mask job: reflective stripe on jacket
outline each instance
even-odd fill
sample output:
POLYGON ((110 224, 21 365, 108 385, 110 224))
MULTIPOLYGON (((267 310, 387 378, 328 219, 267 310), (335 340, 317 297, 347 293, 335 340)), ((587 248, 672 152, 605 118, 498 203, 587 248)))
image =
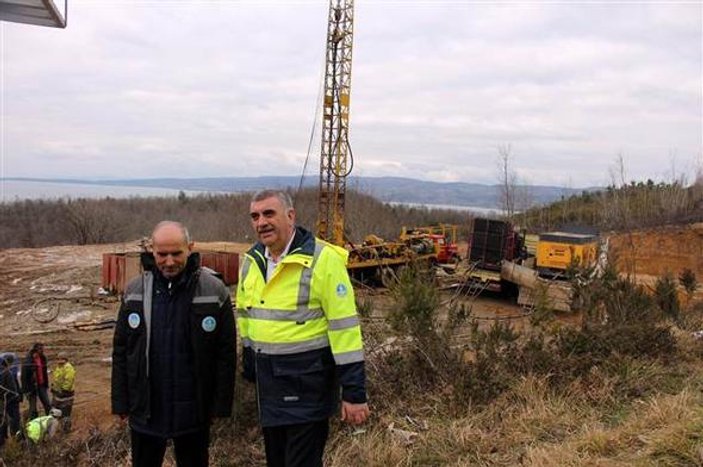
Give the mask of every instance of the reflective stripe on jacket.
POLYGON ((335 410, 339 382, 343 390, 342 399, 352 402, 366 402, 363 343, 352 286, 346 269, 347 251, 317 239, 308 231, 298 227, 288 253, 276 267, 271 277, 266 281, 266 263, 263 245, 257 244, 243 257, 236 299, 237 316, 244 349, 245 369, 256 370, 262 425, 271 426, 295 423, 324 418, 335 410))

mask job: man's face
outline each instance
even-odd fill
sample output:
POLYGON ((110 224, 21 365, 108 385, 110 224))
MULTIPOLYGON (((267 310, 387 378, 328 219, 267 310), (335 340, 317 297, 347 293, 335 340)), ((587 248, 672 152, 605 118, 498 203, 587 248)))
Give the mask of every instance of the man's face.
POLYGON ((295 213, 294 209, 290 208, 286 210, 276 195, 262 200, 251 203, 250 208, 250 214, 252 226, 262 244, 268 247, 275 254, 280 254, 284 249, 293 234, 293 228, 295 220, 295 213))
POLYGON ((164 277, 168 279, 172 279, 182 272, 186 265, 188 257, 192 249, 193 243, 187 243, 180 228, 173 225, 165 225, 158 229, 153 233, 152 244, 153 255, 155 259, 157 267, 164 277))

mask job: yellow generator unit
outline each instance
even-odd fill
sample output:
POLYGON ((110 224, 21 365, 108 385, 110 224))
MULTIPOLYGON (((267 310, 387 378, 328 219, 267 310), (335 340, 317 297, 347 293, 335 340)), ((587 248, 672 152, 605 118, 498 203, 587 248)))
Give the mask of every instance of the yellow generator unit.
POLYGON ((570 265, 585 266, 593 266, 597 260, 598 242, 598 236, 591 234, 583 234, 560 232, 549 232, 540 234, 537 244, 536 263, 537 270, 542 274, 556 274, 564 272, 570 265))

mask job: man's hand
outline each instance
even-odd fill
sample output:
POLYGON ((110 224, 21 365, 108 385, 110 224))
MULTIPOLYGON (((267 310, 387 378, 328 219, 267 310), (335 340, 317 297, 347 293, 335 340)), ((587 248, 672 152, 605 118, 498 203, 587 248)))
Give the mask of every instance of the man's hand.
POLYGON ((356 404, 344 401, 342 401, 341 410, 341 420, 353 425, 359 425, 365 422, 370 413, 370 410, 367 403, 356 404))

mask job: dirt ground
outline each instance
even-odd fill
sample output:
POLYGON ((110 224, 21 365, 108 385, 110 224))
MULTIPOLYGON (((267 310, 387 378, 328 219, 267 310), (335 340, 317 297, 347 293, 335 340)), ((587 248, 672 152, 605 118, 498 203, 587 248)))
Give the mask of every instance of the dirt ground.
MULTIPOLYGON (((71 436, 82 436, 90 428, 96 426, 103 428, 118 421, 110 415, 110 371, 113 327, 100 330, 80 330, 78 326, 88 323, 98 323, 115 319, 120 304, 117 297, 100 294, 102 257, 105 253, 138 252, 139 248, 137 241, 131 243, 81 246, 66 246, 35 249, 8 249, 0 251, 0 351, 15 351, 22 359, 35 341, 44 343, 50 369, 55 356, 59 351, 66 351, 76 370, 76 395, 74 407, 74 431, 71 436), (36 321, 33 316, 44 316, 33 311, 51 307, 59 305, 59 313, 55 319, 46 323, 36 321)), ((248 245, 219 242, 196 244, 197 249, 243 252, 248 245)), ((25 401, 21 409, 28 408, 25 401)))
MULTIPOLYGON (((14 351, 23 357, 34 342, 44 342, 50 365, 59 351, 66 351, 77 371, 73 437, 83 436, 92 426, 104 428, 118 421, 110 413, 110 376, 112 328, 97 330, 80 330, 76 324, 114 319, 119 305, 117 297, 100 294, 102 255, 106 253, 139 251, 137 242, 122 244, 56 247, 37 249, 0 249, 0 351, 14 351), (58 300, 61 306, 57 318, 47 323, 37 322, 32 316, 42 317, 42 313, 32 313, 36 303, 45 299, 47 304, 58 300)), ((677 277, 684 268, 690 268, 699 280, 703 277, 703 223, 688 226, 663 228, 610 236, 610 249, 618 253, 620 270, 636 274, 641 281, 648 282, 668 269, 677 277)), ((473 299, 456 295, 454 291, 444 291, 442 297, 444 304, 453 299, 471 308, 472 316, 489 322, 495 318, 508 319, 518 328, 526 325, 528 318, 519 318, 525 313, 519 306, 498 296, 490 296, 473 299)), ((381 318, 392 304, 385 291, 359 288, 359 299, 373 301, 373 316, 381 318)), ((249 246, 242 244, 219 242, 195 245, 200 248, 241 253, 249 246)), ((575 320, 574 316, 563 316, 566 321, 575 320)))

